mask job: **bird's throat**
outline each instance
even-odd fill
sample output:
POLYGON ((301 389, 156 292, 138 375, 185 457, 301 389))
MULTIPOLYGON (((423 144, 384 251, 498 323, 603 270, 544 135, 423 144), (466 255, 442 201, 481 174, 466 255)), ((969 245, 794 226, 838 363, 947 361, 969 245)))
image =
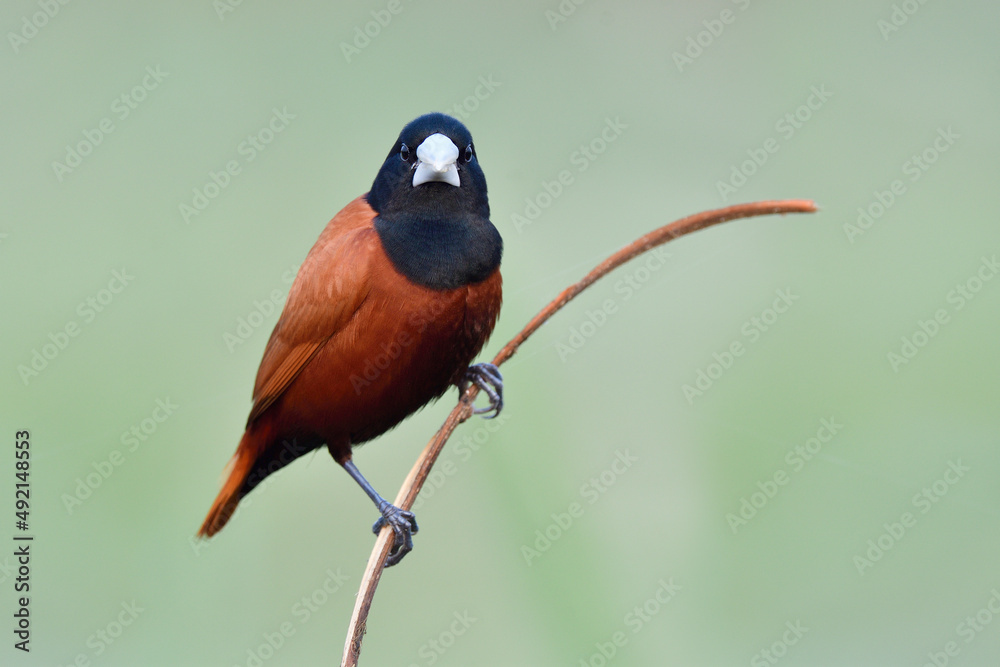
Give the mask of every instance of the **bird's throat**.
POLYGON ((489 220, 473 216, 450 219, 424 218, 391 214, 387 216, 380 215, 375 218, 374 225, 386 253, 396 269, 412 282, 433 289, 452 289, 480 282, 488 277, 500 264, 502 253, 502 240, 499 233, 489 220))

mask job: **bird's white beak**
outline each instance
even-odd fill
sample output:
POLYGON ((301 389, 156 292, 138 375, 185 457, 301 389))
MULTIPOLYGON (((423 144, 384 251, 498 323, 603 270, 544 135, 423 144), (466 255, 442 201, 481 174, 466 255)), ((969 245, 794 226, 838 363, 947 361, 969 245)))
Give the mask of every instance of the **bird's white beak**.
POLYGON ((452 140, 440 133, 436 133, 427 137, 416 149, 417 162, 412 183, 414 187, 427 182, 440 181, 459 187, 460 179, 456 165, 459 154, 459 150, 452 140))

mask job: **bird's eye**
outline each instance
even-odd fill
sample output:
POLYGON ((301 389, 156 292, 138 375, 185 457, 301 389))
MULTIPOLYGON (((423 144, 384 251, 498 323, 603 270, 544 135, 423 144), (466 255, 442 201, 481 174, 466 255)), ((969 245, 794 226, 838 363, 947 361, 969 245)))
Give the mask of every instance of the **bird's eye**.
POLYGON ((410 157, 410 149, 404 142, 400 149, 400 158, 404 161, 409 161, 410 157))
POLYGON ((471 144, 468 144, 465 150, 464 157, 465 162, 471 161, 473 154, 473 149, 471 144))

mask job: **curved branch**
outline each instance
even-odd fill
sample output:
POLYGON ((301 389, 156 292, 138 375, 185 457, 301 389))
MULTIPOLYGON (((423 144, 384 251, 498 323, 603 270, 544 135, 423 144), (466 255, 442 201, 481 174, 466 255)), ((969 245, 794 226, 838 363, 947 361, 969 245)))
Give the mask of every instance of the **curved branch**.
MULTIPOLYGON (((811 200, 782 200, 742 204, 700 213, 679 220, 650 232, 611 255, 578 282, 564 290, 544 308, 509 342, 499 352, 491 363, 499 366, 513 356, 530 335, 583 290, 621 265, 653 248, 672 240, 707 227, 739 218, 775 214, 816 212, 817 208, 811 200)), ((379 534, 363 575, 345 645, 342 667, 356 667, 366 627, 367 617, 391 547, 393 532, 384 528, 379 534)), ((393 503, 406 511, 411 508, 444 445, 456 427, 471 416, 473 403, 480 389, 472 384, 441 427, 428 443, 408 475, 393 503)))

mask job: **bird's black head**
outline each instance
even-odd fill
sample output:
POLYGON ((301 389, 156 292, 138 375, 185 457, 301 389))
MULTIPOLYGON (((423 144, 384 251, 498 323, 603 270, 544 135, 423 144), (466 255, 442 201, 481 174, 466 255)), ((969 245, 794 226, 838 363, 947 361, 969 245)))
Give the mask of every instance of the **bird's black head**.
POLYGON ((400 212, 410 214, 426 213, 432 215, 463 213, 472 213, 488 218, 489 212, 485 178, 480 167, 470 132, 460 121, 440 113, 431 113, 419 117, 405 126, 389 153, 373 184, 367 201, 379 215, 400 212))
POLYGON ((470 133, 460 121, 438 112, 419 117, 405 126, 383 164, 366 199, 376 213, 375 227, 391 260, 399 271, 416 283, 438 289, 449 289, 483 280, 499 266, 502 250, 502 241, 496 229, 490 222, 486 183, 470 133))

